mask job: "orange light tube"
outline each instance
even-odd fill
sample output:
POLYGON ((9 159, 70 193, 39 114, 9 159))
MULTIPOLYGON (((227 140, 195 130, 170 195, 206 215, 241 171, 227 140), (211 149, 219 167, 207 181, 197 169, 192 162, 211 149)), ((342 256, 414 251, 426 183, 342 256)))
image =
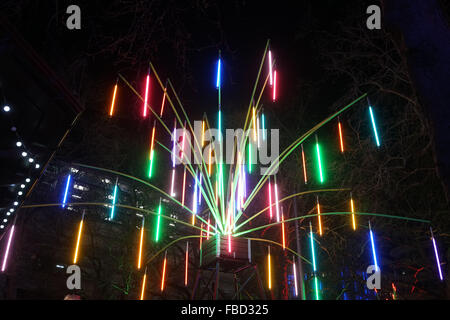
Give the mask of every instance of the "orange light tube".
POLYGON ((185 261, 185 286, 189 285, 188 284, 188 267, 189 251, 189 242, 186 243, 185 261))
POLYGON ((143 217, 142 222, 140 236, 139 252, 138 259, 138 263, 137 268, 139 269, 141 268, 142 254, 143 243, 144 231, 144 219, 143 217))
POLYGON ((343 139, 342 130, 341 123, 339 120, 338 125, 339 130, 340 144, 340 148, 342 153, 344 152, 344 148, 343 139))
POLYGON ((350 201, 351 206, 352 218, 352 222, 353 230, 356 230, 356 224, 354 210, 354 203, 352 197, 352 195, 350 201))
POLYGON ((112 101, 110 109, 110 113, 109 114, 111 118, 113 116, 115 103, 117 90, 118 86, 117 82, 114 88, 113 98, 112 101))
POLYGON ((320 205, 318 197, 317 198, 317 207, 318 219, 319 231, 319 235, 322 236, 322 231, 321 214, 320 205))
POLYGON ((302 155, 303 171, 305 184, 307 184, 307 178, 306 163, 305 156, 303 148, 303 143, 301 146, 302 151, 302 155))
POLYGON ((140 300, 144 300, 144 296, 146 283, 146 272, 143 277, 142 284, 141 293, 140 300))
POLYGON ((167 252, 166 250, 163 264, 163 271, 161 285, 161 292, 163 292, 165 284, 166 267, 167 259, 167 252))
POLYGON ((79 247, 80 242, 81 240, 83 224, 84 216, 84 210, 83 213, 82 218, 79 225, 79 229, 77 239, 76 246, 75 250, 73 263, 76 264, 78 259, 79 247))
POLYGON ((283 251, 286 247, 285 230, 284 220, 283 207, 282 208, 282 212, 281 216, 282 224, 281 222, 282 230, 282 243, 283 251))

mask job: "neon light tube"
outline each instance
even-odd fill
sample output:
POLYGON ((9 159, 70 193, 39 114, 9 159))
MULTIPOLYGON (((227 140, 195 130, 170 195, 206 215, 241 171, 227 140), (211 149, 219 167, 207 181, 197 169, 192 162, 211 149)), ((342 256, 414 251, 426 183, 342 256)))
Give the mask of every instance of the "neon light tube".
POLYGON ((273 69, 272 62, 272 54, 270 49, 268 54, 269 58, 269 83, 271 87, 273 84, 273 74, 272 67, 273 69))
POLYGON ((201 170, 199 173, 200 178, 198 192, 198 203, 199 207, 201 205, 202 195, 201 188, 202 190, 202 179, 203 175, 201 174, 201 170))
POLYGON ((269 179, 268 189, 269 195, 269 212, 270 218, 271 220, 273 216, 272 201, 272 193, 271 189, 270 176, 269 179))
POLYGON ((430 227, 431 237, 433 244, 435 255, 437 265, 440 279, 441 281, 445 280, 443 278, 440 262, 439 256, 436 243, 434 237, 433 233, 431 228, 430 227))
POLYGON ((319 169, 320 181, 322 184, 324 181, 322 169, 321 158, 320 153, 320 149, 317 136, 316 137, 316 144, 317 156, 319 169))
POLYGON ((306 167, 306 163, 305 156, 303 148, 303 143, 301 146, 302 151, 302 155, 303 171, 305 184, 307 184, 308 181, 307 176, 306 167))
POLYGON ((344 151, 343 137, 342 132, 341 122, 339 120, 338 125, 339 131, 340 145, 341 153, 345 152, 344 151))
POLYGON ((165 87, 164 90, 162 103, 161 107, 160 116, 161 117, 163 116, 163 112, 165 104, 166 95, 167 89, 167 87, 165 87))
POLYGON ((294 281, 295 295, 297 298, 298 294, 298 289, 297 278, 296 265, 295 260, 295 256, 293 256, 293 269, 294 281))
POLYGON ((154 142, 156 126, 156 122, 155 121, 153 127, 152 131, 152 135, 150 147, 150 163, 148 175, 150 179, 152 176, 153 161, 154 157, 154 142))
POLYGON ((197 212, 197 202, 198 198, 197 193, 198 182, 197 177, 197 170, 195 174, 195 179, 194 192, 193 199, 192 210, 195 215, 197 212))
POLYGON ((374 262, 376 269, 376 271, 380 270, 378 266, 376 252, 374 238, 373 233, 371 227, 370 220, 369 222, 369 226, 370 236, 372 248, 374 262))
POLYGON ((3 260, 2 269, 1 271, 4 272, 6 268, 8 258, 9 254, 10 246, 11 248, 11 243, 14 232, 15 225, 13 224, 10 231, 8 240, 6 249, 3 260))
POLYGON ((110 113, 109 114, 111 118, 113 115, 115 103, 117 90, 118 87, 117 82, 114 88, 114 89, 113 97, 110 109, 110 113))
POLYGON ((280 222, 279 205, 278 194, 278 189, 276 180, 276 176, 275 179, 275 196, 276 208, 276 212, 277 222, 280 222))
POLYGON ((66 184, 65 191, 64 195, 63 200, 62 208, 65 208, 67 199, 68 191, 71 179, 71 175, 69 174, 67 178, 66 184))
POLYGON ((185 198, 185 192, 186 176, 186 167, 184 167, 183 183, 182 198, 182 206, 184 206, 185 198))
POLYGON ((77 239, 76 246, 75 250, 73 263, 76 264, 78 259, 79 246, 81 238, 82 233, 83 223, 85 212, 83 211, 82 219, 81 220, 79 225, 79 229, 77 239))
POLYGON ((113 195, 112 206, 110 217, 110 220, 113 220, 114 216, 115 207, 117 191, 118 179, 116 179, 116 182, 113 195))
POLYGON ((271 273, 271 266, 270 249, 270 245, 268 248, 268 288, 270 289, 272 288, 271 273))
POLYGON ((231 241, 231 234, 228 234, 228 252, 230 253, 232 252, 231 241))
POLYGON ((312 229, 312 225, 310 221, 310 233, 311 249, 313 265, 313 271, 315 272, 317 271, 316 266, 315 254, 314 243, 314 238, 312 229))
POLYGON ((252 118, 253 126, 253 136, 255 143, 257 140, 257 130, 256 113, 256 109, 257 108, 253 107, 253 114, 252 118))
POLYGON ((356 230, 356 224, 354 210, 354 203, 351 195, 351 201, 350 199, 351 206, 352 218, 352 222, 353 230, 356 230))
POLYGON ((144 295, 146 283, 146 272, 143 277, 142 284, 141 293, 140 300, 144 300, 144 295))
POLYGON ((281 222, 282 230, 282 245, 284 251, 286 247, 285 230, 284 221, 283 206, 282 208, 282 212, 281 216, 282 224, 281 222))
POLYGON ((252 165, 251 148, 251 143, 249 140, 248 145, 248 162, 249 160, 248 169, 248 173, 251 174, 252 172, 252 165))
POLYGON ((217 63, 217 73, 216 84, 216 88, 219 89, 221 85, 221 59, 219 59, 217 63))
POLYGON ((143 117, 146 118, 147 114, 148 97, 149 83, 150 79, 150 75, 148 73, 146 80, 145 98, 143 108, 143 117))
POLYGON ((321 214, 320 205, 319 201, 318 196, 316 197, 317 201, 317 209, 318 217, 319 233, 321 237, 322 235, 322 231, 321 214))
POLYGON ((156 230, 155 241, 158 242, 159 240, 160 223, 161 217, 161 197, 160 200, 158 210, 157 223, 156 230))
POLYGON ((377 147, 380 147, 380 143, 377 131, 375 120, 373 113, 372 108, 370 105, 369 108, 371 119, 372 124, 375 137, 376 141, 377 147))
POLYGON ((172 171, 171 187, 171 191, 170 193, 171 197, 174 197, 175 195, 174 190, 174 186, 175 172, 175 168, 173 168, 172 171))
POLYGON ((262 128, 263 132, 262 137, 263 135, 263 141, 267 140, 266 139, 266 134, 265 121, 265 117, 264 113, 262 113, 261 118, 262 128))
POLYGON ((165 283, 166 264, 167 262, 167 252, 166 250, 163 264, 163 271, 161 285, 161 292, 163 292, 165 283))
POLYGON ((141 227, 140 238, 139 251, 138 260, 138 264, 137 268, 140 269, 141 267, 142 254, 143 244, 144 230, 144 226, 145 220, 143 216, 141 227))
POLYGON ((189 251, 188 253, 189 247, 189 242, 186 242, 186 246, 185 259, 185 286, 189 285, 188 284, 188 267, 189 251))
POLYGON ((273 102, 277 101, 276 100, 277 88, 277 74, 276 70, 274 70, 273 77, 274 77, 273 82, 273 102))

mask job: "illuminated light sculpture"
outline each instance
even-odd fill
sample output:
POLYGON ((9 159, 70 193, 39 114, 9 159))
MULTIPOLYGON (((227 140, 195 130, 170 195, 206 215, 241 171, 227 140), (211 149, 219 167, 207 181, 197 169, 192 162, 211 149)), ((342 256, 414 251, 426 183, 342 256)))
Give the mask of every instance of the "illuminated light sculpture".
POLYGON ((298 295, 298 287, 297 280, 296 263, 295 256, 293 256, 293 264, 292 262, 293 268, 294 284, 295 294, 296 298, 298 295))
POLYGON ((273 102, 275 102, 277 98, 277 72, 278 71, 274 70, 273 75, 273 102))
POLYGON ((189 252, 189 242, 186 242, 186 246, 185 259, 185 286, 189 285, 188 284, 188 268, 189 252))
POLYGON ((78 259, 79 247, 81 239, 82 234, 83 224, 85 214, 85 210, 83 210, 82 217, 82 218, 80 222, 79 227, 76 244, 74 256, 73 263, 76 264, 77 264, 78 259))
POLYGON ((140 231, 140 241, 139 246, 138 261, 137 268, 139 269, 141 268, 142 254, 143 245, 144 235, 144 227, 145 219, 143 216, 140 231))
POLYGON ((155 237, 155 241, 158 242, 159 240, 160 229, 161 213, 162 208, 161 201, 161 197, 160 199, 158 208, 157 217, 156 232, 155 237))
POLYGON ((319 229, 319 235, 322 236, 322 231, 321 214, 320 205, 318 196, 316 196, 317 204, 318 223, 319 229))
POLYGON ((9 253, 11 246, 11 242, 13 237, 15 226, 14 224, 13 224, 9 233, 8 241, 7 243, 6 250, 4 254, 3 260, 2 267, 1 271, 4 272, 6 269, 9 253))
POLYGON ((322 183, 324 182, 324 178, 323 174, 322 167, 321 157, 320 148, 317 135, 315 136, 316 140, 316 147, 318 163, 319 171, 320 182, 322 183))
POLYGON ((146 118, 147 116, 148 98, 149 85, 150 79, 150 71, 149 71, 146 78, 145 96, 145 98, 143 108, 143 117, 146 118))
POLYGON ((340 148, 342 154, 344 151, 344 146, 343 139, 342 128, 339 116, 338 119, 338 126, 339 132, 340 144, 340 148))
POLYGON ((166 271, 167 257, 167 251, 166 249, 163 263, 163 266, 162 276, 161 283, 161 292, 165 291, 164 290, 165 282, 166 271))
POLYGON ((110 117, 112 117, 114 112, 115 103, 117 90, 118 86, 117 80, 114 88, 113 96, 110 109, 110 114, 109 112, 110 117))
POLYGON ((66 183, 65 190, 62 203, 62 208, 65 208, 67 201, 68 192, 71 180, 71 175, 69 174, 67 178, 66 183))
POLYGON ((376 251, 374 237, 372 230, 370 220, 369 223, 369 227, 370 237, 372 249, 374 264, 376 269, 374 270, 379 271, 380 271, 377 260, 377 256, 376 251))
POLYGON ((266 139, 266 135, 265 120, 265 116, 263 112, 262 111, 261 118, 261 123, 262 129, 263 135, 262 133, 263 141, 267 140, 266 139))
POLYGON ((144 300, 144 296, 146 284, 146 280, 147 268, 146 269, 143 277, 141 291, 140 300, 144 300))
POLYGON ((307 184, 308 180, 307 176, 306 165, 305 155, 304 153, 303 144, 301 144, 302 158, 303 168, 303 172, 305 184, 307 184))
POLYGON ((310 235, 311 247, 311 251, 313 264, 313 268, 315 287, 315 294, 316 300, 319 300, 319 289, 317 275, 316 276, 317 271, 315 255, 314 240, 312 225, 310 221, 310 235))
POLYGON ((112 205, 111 211, 109 219, 110 221, 114 219, 115 206, 116 202, 117 192, 118 182, 118 178, 116 178, 116 181, 113 194, 112 205))
POLYGON ((352 216, 352 224, 353 230, 356 230, 356 226, 354 206, 354 202, 352 197, 352 193, 350 193, 350 198, 351 198, 350 200, 352 216))
POLYGON ((430 229, 431 237, 432 241, 435 255, 440 280, 442 281, 444 280, 441 268, 441 265, 438 252, 437 247, 433 233, 431 226, 430 229))
POLYGON ((377 130, 375 119, 372 108, 370 104, 369 98, 368 100, 369 108, 370 118, 371 116, 371 121, 375 137, 377 147, 380 147, 380 143, 377 130))
POLYGON ((271 270, 271 261, 270 250, 270 246, 268 246, 268 257, 267 255, 268 263, 268 287, 270 291, 272 288, 271 270))

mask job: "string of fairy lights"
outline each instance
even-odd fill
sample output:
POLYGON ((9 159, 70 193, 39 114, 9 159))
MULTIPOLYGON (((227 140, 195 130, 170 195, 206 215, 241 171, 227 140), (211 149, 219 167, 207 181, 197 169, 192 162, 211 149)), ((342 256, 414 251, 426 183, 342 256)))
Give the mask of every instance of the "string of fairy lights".
MULTIPOLYGON (((19 205, 22 200, 24 195, 27 191, 32 181, 33 174, 26 173, 30 175, 21 182, 10 185, 14 188, 15 198, 13 202, 9 207, 5 208, 5 213, 3 217, 0 222, 0 230, 6 229, 19 205)), ((26 143, 21 138, 17 131, 17 127, 11 124, 10 130, 14 133, 16 139, 14 143, 14 148, 16 148, 17 152, 19 158, 23 159, 24 164, 27 169, 40 169, 40 164, 36 160, 36 156, 26 147, 26 143)), ((12 123, 12 120, 9 119, 10 114, 15 110, 9 105, 5 104, 2 108, 4 116, 8 118, 9 122, 12 123)))
MULTIPOLYGON (((143 271, 139 299, 145 299, 146 287, 157 280, 151 278, 147 271, 148 261, 142 261, 147 239, 156 243, 160 242, 163 227, 162 220, 175 219, 164 214, 162 199, 167 198, 191 215, 190 223, 184 222, 200 232, 198 236, 200 251, 204 241, 214 237, 220 255, 220 241, 226 240, 229 255, 235 250, 233 245, 234 239, 271 226, 280 227, 280 239, 267 246, 267 290, 273 290, 273 272, 271 251, 274 245, 293 252, 292 269, 295 297, 299 296, 296 264, 305 258, 289 248, 285 224, 301 219, 309 218, 310 263, 312 268, 314 291, 312 299, 321 300, 320 280, 315 241, 324 235, 323 217, 330 215, 346 215, 350 217, 350 225, 355 232, 358 228, 358 216, 381 216, 426 223, 430 221, 410 218, 358 212, 353 194, 349 191, 347 212, 322 212, 319 193, 341 191, 345 189, 318 189, 283 197, 275 171, 289 155, 298 152, 301 156, 301 172, 306 186, 314 179, 307 164, 310 157, 315 159, 317 173, 315 181, 319 186, 325 184, 327 175, 322 149, 317 130, 333 120, 337 120, 337 139, 338 149, 341 153, 345 152, 344 126, 341 120, 342 113, 366 99, 369 120, 376 146, 381 148, 381 141, 377 126, 375 110, 366 94, 361 96, 315 126, 297 139, 279 155, 253 188, 249 188, 254 176, 256 161, 254 151, 260 149, 261 144, 269 139, 266 116, 261 103, 266 91, 272 104, 277 103, 280 78, 272 50, 268 41, 263 55, 245 119, 244 133, 234 148, 236 163, 232 165, 223 163, 223 117, 222 92, 224 63, 220 51, 215 68, 215 88, 217 92, 217 119, 218 140, 208 145, 210 138, 206 134, 211 127, 207 116, 203 116, 200 135, 196 135, 191 122, 169 79, 163 84, 154 67, 150 62, 144 82, 144 90, 140 93, 121 75, 117 78, 113 91, 108 114, 111 119, 117 112, 117 98, 120 93, 119 84, 123 82, 142 102, 142 119, 147 122, 153 114, 153 123, 149 137, 148 167, 145 179, 134 178, 162 194, 155 211, 138 208, 144 212, 139 229, 136 268, 143 271), (316 192, 316 214, 293 218, 286 216, 282 203, 292 197, 316 192), (162 189, 152 184, 157 166, 156 153, 165 150, 170 156, 170 170, 167 185, 162 189), (268 200, 267 207, 255 214, 248 214, 249 206, 261 191, 268 200), (269 224, 242 230, 252 220, 266 212, 269 224), (161 104, 152 102, 151 83, 159 84, 162 94, 161 104), (167 125, 164 110, 170 107, 174 114, 173 130, 167 125), (314 135, 314 154, 305 153, 304 142, 314 135), (171 136, 172 146, 165 146, 161 141, 161 130, 171 136), (193 164, 188 160, 186 147, 193 152, 194 158, 199 156, 194 150, 203 151, 193 164), (192 181, 190 202, 187 195, 189 190, 186 181, 190 174, 192 181), (148 237, 146 230, 150 224, 154 226, 153 236, 148 237), (183 167, 182 175, 177 168, 177 161, 183 167), (226 164, 230 167, 228 178, 225 169, 226 164), (187 133, 192 133, 193 141, 187 138, 187 133), (313 218, 317 219, 315 232, 313 226, 313 218), (182 129, 182 134, 177 137, 177 129, 182 129), (247 218, 242 222, 245 211, 247 218)), ((155 256, 165 253, 161 268, 160 291, 164 292, 168 269, 168 250, 174 243, 185 240, 184 286, 189 286, 189 253, 194 247, 187 236, 173 241, 161 249, 155 256)), ((131 176, 100 168, 94 168, 117 174, 109 197, 109 221, 114 221, 117 210, 125 205, 118 203, 120 192, 119 178, 131 176)), ((79 262, 82 243, 83 225, 87 212, 83 210, 78 229, 72 263, 79 262)), ((380 258, 377 254, 375 233, 369 219, 368 226, 373 261, 376 270, 380 270, 380 258)), ((60 205, 63 209, 67 206, 73 178, 70 173, 64 177, 65 182, 60 205)), ((431 227, 430 233, 440 280, 444 281, 436 242, 431 227)), ((10 252, 14 228, 14 223, 9 230, 8 242, 3 254, 3 272, 10 252)))

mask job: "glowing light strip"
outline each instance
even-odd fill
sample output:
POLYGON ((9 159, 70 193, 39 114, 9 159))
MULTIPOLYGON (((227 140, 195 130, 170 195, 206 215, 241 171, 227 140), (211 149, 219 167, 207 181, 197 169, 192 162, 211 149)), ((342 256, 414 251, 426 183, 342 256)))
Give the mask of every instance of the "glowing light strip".
POLYGON ((271 289, 272 289, 271 272, 271 266, 270 249, 270 245, 268 248, 268 288, 271 289))
POLYGON ((276 212, 277 222, 280 222, 279 205, 278 190, 276 179, 276 176, 275 178, 275 198, 276 208, 276 212))
POLYGON ((210 213, 208 216, 207 234, 207 240, 209 240, 210 236, 210 213))
POLYGON ((296 265, 295 260, 295 256, 293 256, 293 269, 294 281, 295 295, 297 298, 298 294, 298 289, 297 278, 296 265))
POLYGON ((256 113, 256 109, 257 108, 253 107, 253 114, 252 118, 253 126, 253 139, 256 143, 257 140, 257 130, 256 113))
POLYGON ((339 120, 338 125, 339 130, 340 144, 340 148, 342 153, 344 152, 344 148, 343 139, 342 130, 341 123, 339 120))
POLYGON ((354 203, 351 195, 351 201, 350 199, 351 206, 352 218, 352 222, 353 230, 356 230, 356 224, 354 210, 354 203))
POLYGON ((314 278, 315 282, 315 286, 316 300, 320 300, 319 297, 319 292, 318 279, 316 275, 314 278))
POLYGON ((322 235, 322 231, 321 214, 320 205, 319 201, 318 196, 316 197, 317 201, 317 209, 318 217, 319 233, 321 237, 322 235))
POLYGON ((260 125, 259 117, 258 115, 256 119, 257 123, 257 146, 259 150, 260 148, 260 138, 261 140, 260 125))
POLYGON ((113 115, 115 103, 116 95, 118 86, 116 82, 116 84, 114 88, 113 98, 112 101, 110 109, 110 113, 109 114, 111 118, 113 115))
POLYGON ((276 100, 277 86, 277 72, 275 69, 274 71, 273 78, 274 76, 273 82, 274 80, 273 85, 273 102, 277 101, 276 100))
POLYGON ((374 262, 376 269, 376 271, 380 270, 378 266, 376 252, 374 238, 373 233, 371 227, 370 220, 369 222, 369 226, 370 236, 372 248, 374 262))
POLYGON ((314 238, 313 234, 312 225, 310 221, 310 233, 311 249, 312 257, 313 267, 313 271, 315 272, 317 271, 316 266, 315 254, 314 243, 314 238))
POLYGON ((317 154, 319 169, 320 178, 320 182, 323 183, 324 181, 322 169, 322 167, 320 153, 320 149, 317 136, 316 137, 316 146, 317 154))
POLYGON ((211 176, 212 164, 212 146, 210 146, 209 152, 209 156, 208 171, 208 175, 211 176))
POLYGON ((263 141, 267 140, 266 139, 266 134, 265 121, 265 117, 264 113, 262 113, 261 118, 262 128, 263 132, 262 137, 263 135, 263 141))
POLYGON ((200 171, 199 173, 200 179, 199 183, 198 198, 198 205, 201 206, 202 194, 201 190, 202 188, 202 178, 203 176, 200 171))
POLYGON ((14 231, 15 225, 13 224, 11 228, 10 232, 6 249, 3 260, 2 269, 1 271, 4 272, 6 268, 8 257, 12 239, 14 231))
POLYGON ((148 73, 146 80, 145 98, 143 108, 143 117, 146 118, 147 114, 148 97, 149 83, 150 79, 150 75, 148 73))
POLYGON ((165 104, 166 95, 167 93, 166 94, 167 90, 167 87, 165 87, 164 90, 162 103, 161 107, 160 116, 161 117, 163 116, 163 112, 165 104))
POLYGON ((163 271, 161 285, 161 292, 165 291, 164 290, 165 280, 166 269, 167 257, 167 252, 166 250, 163 264, 163 271))
POLYGON ((377 146, 379 147, 380 145, 379 139, 376 126, 375 121, 375 119, 373 113, 371 105, 370 107, 369 105, 369 109, 372 123, 373 129, 375 136, 377 146))
POLYGON ((160 223, 161 217, 161 197, 160 200, 158 210, 157 223, 156 230, 155 241, 158 242, 159 240, 160 223))
POLYGON ((284 220, 283 206, 282 208, 281 221, 283 222, 281 223, 282 229, 282 245, 284 251, 286 247, 285 231, 284 220))
POLYGON ((303 171, 305 184, 307 184, 308 181, 307 176, 306 167, 306 163, 305 156, 303 148, 303 144, 301 144, 302 154, 303 171))
POLYGON ((228 252, 230 253, 232 252, 231 239, 231 234, 228 234, 228 252))
POLYGON ((115 207, 117 191, 118 180, 116 177, 116 183, 114 189, 112 204, 111 214, 110 215, 110 219, 108 220, 113 220, 114 216, 115 207))
POLYGON ((433 233, 431 228, 430 227, 431 237, 433 244, 435 255, 437 265, 440 279, 441 281, 445 280, 443 278, 440 262, 439 256, 436 243, 434 237, 433 233))
POLYGON ((221 85, 221 59, 219 59, 217 65, 217 73, 216 84, 216 88, 219 89, 221 85))
POLYGON ((249 140, 248 145, 248 173, 251 174, 252 172, 252 165, 251 148, 251 143, 249 140))
POLYGON ((271 87, 273 84, 273 74, 272 67, 273 69, 272 64, 272 54, 270 49, 268 53, 269 61, 269 83, 271 87))
POLYGON ((269 212, 270 218, 271 220, 273 216, 272 201, 272 194, 271 187, 270 176, 269 179, 268 187, 269 197, 269 212))
POLYGON ((182 206, 184 206, 185 196, 185 192, 186 176, 186 167, 184 167, 183 183, 182 198, 182 206))
POLYGON ((197 200, 198 202, 197 189, 198 183, 197 176, 197 172, 196 170, 195 179, 194 192, 193 199, 192 210, 194 215, 197 214, 197 200))
POLYGON ((142 284, 141 293, 140 300, 144 300, 144 296, 146 283, 146 272, 143 277, 142 284))
POLYGON ((152 135, 150 147, 150 163, 148 175, 150 179, 152 176, 153 161, 154 157, 154 142, 156 126, 156 122, 155 121, 153 127, 152 131, 152 135))
POLYGON ((170 193, 173 198, 175 195, 174 190, 174 186, 175 172, 175 168, 173 168, 172 171, 171 187, 171 191, 170 193))
POLYGON ((83 213, 82 218, 79 225, 79 229, 77 239, 76 246, 75 250, 73 263, 76 264, 78 259, 79 246, 81 238, 83 225, 84 216, 85 214, 83 210, 83 213))
POLYGON ((65 191, 64 195, 63 200, 62 208, 65 208, 67 199, 68 191, 71 179, 71 175, 69 174, 67 178, 66 184, 65 191))
POLYGON ((189 242, 186 242, 186 246, 185 259, 185 286, 189 285, 188 284, 188 267, 189 251, 188 253, 189 249, 189 242))
POLYGON ((138 263, 137 268, 139 269, 141 268, 142 254, 143 245, 144 229, 144 225, 145 221, 144 218, 142 220, 140 236, 139 252, 138 259, 138 263))

